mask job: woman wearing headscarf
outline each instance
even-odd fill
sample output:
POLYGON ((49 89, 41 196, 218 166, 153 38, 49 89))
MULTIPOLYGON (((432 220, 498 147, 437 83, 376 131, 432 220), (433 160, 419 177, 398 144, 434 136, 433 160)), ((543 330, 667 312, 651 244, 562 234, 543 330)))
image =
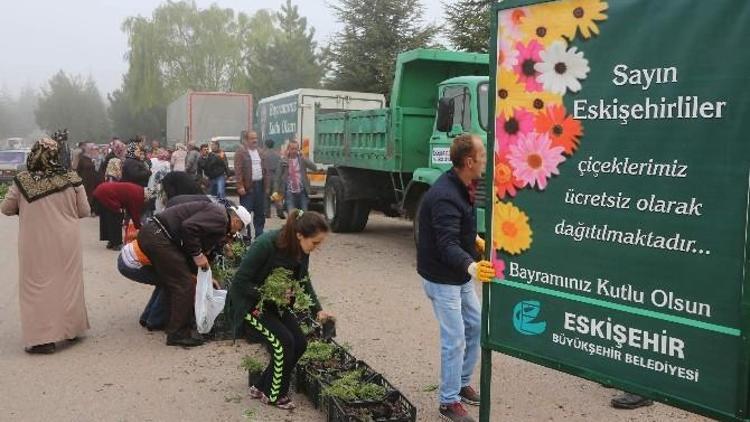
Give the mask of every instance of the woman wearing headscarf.
POLYGON ((104 175, 104 181, 120 181, 122 177, 122 165, 127 150, 127 146, 123 142, 118 139, 114 139, 110 144, 109 152, 103 164, 105 170, 104 175))
POLYGON ((121 181, 134 183, 143 187, 147 187, 151 172, 148 165, 145 161, 145 154, 140 144, 135 142, 131 142, 128 147, 123 165, 121 181))
POLYGON ((50 138, 43 138, 34 145, 27 159, 27 171, 19 172, 0 207, 3 213, 8 216, 19 215, 18 247, 19 263, 19 296, 23 342, 28 353, 54 353, 56 342, 75 339, 83 334, 89 327, 84 295, 82 247, 78 219, 89 216, 90 208, 81 179, 75 172, 64 169, 59 161, 58 144, 50 138))
POLYGON ((98 149, 96 145, 92 143, 86 143, 83 148, 83 153, 79 156, 76 171, 82 180, 85 188, 88 200, 92 210, 95 210, 93 192, 102 181, 100 178, 101 176, 96 167, 96 161, 98 158, 98 149))
POLYGON ((149 199, 149 211, 158 213, 164 210, 166 203, 166 199, 162 187, 162 180, 171 170, 171 166, 169 156, 169 152, 163 148, 159 148, 154 154, 152 161, 151 174, 146 191, 149 199))
POLYGON ((186 161, 187 153, 186 146, 180 142, 175 145, 176 149, 171 156, 172 171, 177 171, 184 172, 186 169, 186 161))

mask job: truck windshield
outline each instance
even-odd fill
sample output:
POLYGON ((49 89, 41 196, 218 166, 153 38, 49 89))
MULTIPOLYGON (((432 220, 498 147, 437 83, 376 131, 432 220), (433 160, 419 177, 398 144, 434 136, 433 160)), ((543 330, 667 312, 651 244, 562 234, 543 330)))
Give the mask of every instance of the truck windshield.
POLYGON ((489 87, 488 83, 483 83, 478 86, 478 99, 479 121, 482 128, 486 131, 488 131, 488 116, 489 104, 488 97, 489 87))

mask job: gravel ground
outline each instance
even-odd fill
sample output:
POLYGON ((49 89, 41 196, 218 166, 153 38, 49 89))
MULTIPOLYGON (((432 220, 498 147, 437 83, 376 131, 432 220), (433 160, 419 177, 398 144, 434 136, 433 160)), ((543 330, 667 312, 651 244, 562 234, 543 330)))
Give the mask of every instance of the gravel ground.
MULTIPOLYGON (((243 355, 265 356, 260 346, 219 341, 190 351, 166 346, 163 333, 150 333, 138 325, 138 315, 150 295, 150 288, 123 279, 115 269, 116 253, 105 249, 98 239, 98 221, 94 218, 82 219, 86 296, 92 328, 83 340, 50 356, 29 356, 22 351, 18 314, 17 218, 0 218, 0 238, 7 240, 0 250, 0 265, 4 270, 4 282, 0 284, 0 395, 0 420, 5 421, 196 421, 325 421, 324 415, 313 409, 303 396, 296 396, 299 407, 293 414, 263 406, 247 397, 246 375, 237 367, 243 355)), ((438 421, 435 386, 438 382, 439 366, 438 328, 415 271, 415 256, 410 223, 373 215, 366 232, 354 235, 333 235, 311 261, 311 276, 325 307, 338 315, 338 341, 351 345, 353 353, 381 372, 418 407, 418 421, 438 421)), ((662 404, 634 411, 615 411, 607 403, 618 392, 590 382, 495 353, 493 363, 492 421, 696 421, 704 419, 662 404)), ((269 220, 269 227, 279 226, 279 220, 269 220)))

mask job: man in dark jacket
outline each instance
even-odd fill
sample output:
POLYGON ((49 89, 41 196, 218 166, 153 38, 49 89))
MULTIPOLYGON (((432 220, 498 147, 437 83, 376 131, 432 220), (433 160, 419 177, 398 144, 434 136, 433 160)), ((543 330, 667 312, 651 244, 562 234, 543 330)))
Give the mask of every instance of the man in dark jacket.
POLYGON ((280 165, 281 159, 279 151, 275 149, 275 144, 274 140, 269 138, 265 140, 265 148, 262 155, 263 157, 263 168, 265 175, 265 208, 266 218, 271 218, 271 205, 273 204, 276 209, 276 213, 279 218, 284 219, 285 217, 284 211, 282 205, 273 201, 269 200, 273 192, 273 184, 276 179, 276 175, 280 165))
POLYGON ((441 350, 440 414, 452 421, 469 422, 475 421, 463 407, 461 401, 475 405, 479 404, 479 395, 470 385, 472 375, 479 356, 481 323, 481 307, 472 280, 489 281, 494 277, 494 268, 490 262, 482 260, 480 249, 483 241, 477 236, 473 189, 476 180, 483 175, 486 163, 486 150, 481 139, 473 135, 466 134, 456 137, 449 153, 454 167, 441 176, 424 196, 419 215, 417 263, 418 274, 422 277, 425 291, 432 303, 440 328, 441 350))
POLYGON ((266 216, 265 211, 265 187, 268 182, 264 165, 264 159, 258 148, 258 136, 254 131, 243 132, 241 136, 242 146, 236 151, 234 159, 237 191, 241 205, 253 214, 253 224, 256 238, 263 234, 266 216))
POLYGON ((242 207, 227 209, 222 205, 209 202, 188 202, 165 210, 151 219, 138 233, 138 243, 156 272, 158 286, 163 286, 166 290, 168 301, 170 305, 168 322, 166 328, 168 345, 191 347, 201 345, 203 340, 191 336, 191 331, 194 297, 195 274, 198 268, 207 268, 209 264, 206 254, 229 235, 234 235, 245 227, 251 220, 248 212, 242 207))

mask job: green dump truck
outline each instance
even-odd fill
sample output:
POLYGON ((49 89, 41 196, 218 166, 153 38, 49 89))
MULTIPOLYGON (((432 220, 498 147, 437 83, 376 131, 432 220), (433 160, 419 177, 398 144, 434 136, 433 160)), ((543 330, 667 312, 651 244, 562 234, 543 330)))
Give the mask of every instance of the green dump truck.
MULTIPOLYGON (((315 151, 316 160, 328 165, 324 196, 325 214, 335 232, 359 232, 365 229, 371 210, 380 211, 389 216, 401 216, 413 219, 417 228, 417 216, 422 196, 443 172, 451 168, 449 148, 454 138, 465 131, 483 136, 485 140, 488 127, 489 56, 485 54, 467 53, 428 49, 417 49, 398 55, 389 108, 326 114, 317 117, 315 151)), ((484 233, 484 187, 478 188, 478 230, 484 233)))

